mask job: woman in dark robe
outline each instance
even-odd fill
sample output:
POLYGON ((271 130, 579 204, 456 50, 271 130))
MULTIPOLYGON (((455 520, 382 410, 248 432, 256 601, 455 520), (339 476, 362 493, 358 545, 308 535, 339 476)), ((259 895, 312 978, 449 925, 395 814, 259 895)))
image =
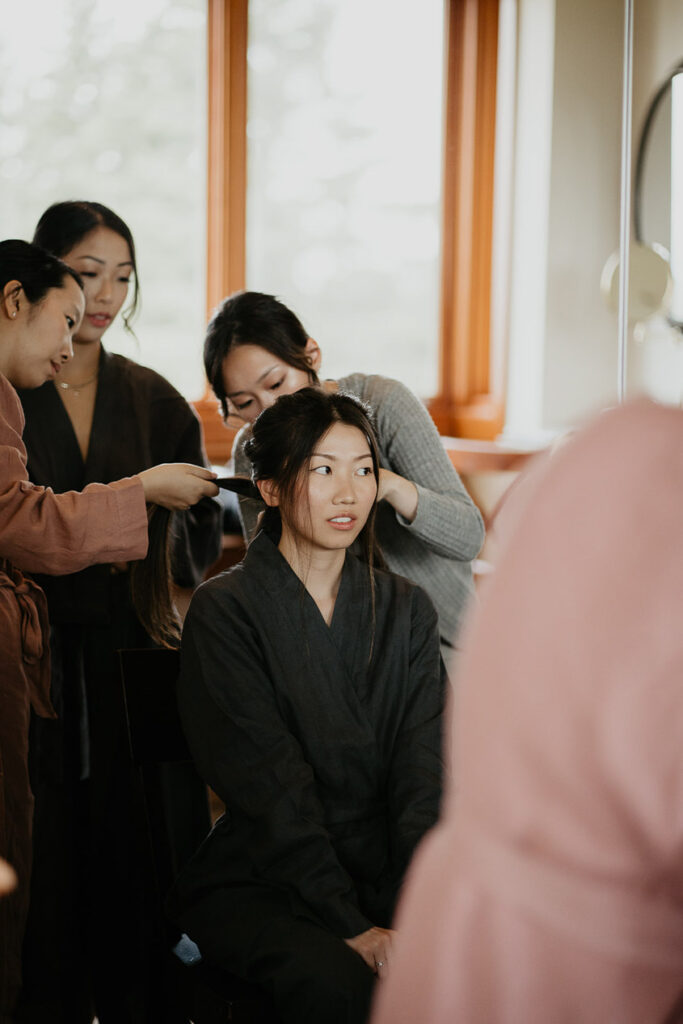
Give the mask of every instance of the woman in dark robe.
POLYGON ((32 708, 43 716, 54 716, 49 697, 50 665, 45 595, 26 572, 69 573, 98 562, 143 558, 147 549, 147 502, 179 510, 216 491, 209 472, 196 466, 156 466, 107 486, 93 482, 82 492, 57 493, 29 482, 26 470, 26 452, 21 437, 24 419, 15 387, 32 388, 57 377, 72 354, 72 334, 81 322, 85 304, 79 275, 48 253, 21 240, 0 241, 0 857, 9 861, 17 874, 17 889, 0 902, 0 1024, 9 1024, 20 986, 20 954, 26 914, 31 863, 31 826, 33 802, 28 775, 29 714, 32 708))
MULTIPOLYGON (((60 719, 53 721, 34 720, 31 741, 31 772, 36 801, 32 898, 24 954, 24 992, 19 1019, 88 1024, 94 1011, 102 1024, 152 1020, 162 999, 163 982, 156 967, 155 920, 139 799, 127 756, 126 725, 116 652, 119 648, 144 647, 168 639, 154 631, 154 607, 145 593, 147 618, 143 624, 134 601, 138 567, 99 565, 68 576, 38 578, 48 598, 53 650, 52 698, 60 719)), ((100 340, 133 289, 133 303, 122 313, 127 327, 136 309, 139 291, 134 240, 126 223, 104 205, 87 202, 61 202, 47 209, 38 225, 34 240, 60 257, 83 276, 86 302, 85 316, 74 338, 74 358, 58 379, 34 391, 20 392, 26 418, 25 437, 30 478, 59 492, 81 488, 93 480, 108 482, 161 462, 181 461, 207 466, 198 418, 185 399, 159 374, 126 358, 106 352, 100 340)), ((171 523, 170 557, 173 582, 180 588, 194 588, 221 552, 221 507, 209 498, 190 510, 174 514, 171 523)), ((154 525, 163 533, 167 518, 154 525)))
POLYGON ((379 473, 377 445, 363 404, 349 395, 309 387, 282 398, 256 420, 247 449, 257 487, 268 508, 242 564, 198 588, 184 627, 179 695, 184 727, 201 774, 226 803, 226 812, 179 879, 171 901, 173 912, 208 960, 262 985, 270 994, 284 1022, 358 1024, 366 1019, 373 982, 391 970, 391 918, 402 878, 417 843, 437 818, 441 781, 441 720, 445 683, 436 610, 423 590, 405 579, 373 567, 373 532, 379 473), (358 559, 347 550, 357 537, 363 554, 358 559))

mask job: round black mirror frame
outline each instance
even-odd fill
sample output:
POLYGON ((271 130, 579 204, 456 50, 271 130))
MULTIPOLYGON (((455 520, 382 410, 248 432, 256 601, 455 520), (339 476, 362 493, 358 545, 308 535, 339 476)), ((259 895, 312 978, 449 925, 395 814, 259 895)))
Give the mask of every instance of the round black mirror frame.
MULTIPOLYGON (((658 88, 649 105, 640 134, 635 165, 633 189, 633 224, 635 241, 643 245, 649 245, 643 236, 642 221, 642 195, 645 161, 647 146, 655 116, 662 101, 669 91, 674 77, 683 72, 683 58, 671 70, 658 88)), ((669 324, 683 333, 683 322, 667 316, 669 324)))

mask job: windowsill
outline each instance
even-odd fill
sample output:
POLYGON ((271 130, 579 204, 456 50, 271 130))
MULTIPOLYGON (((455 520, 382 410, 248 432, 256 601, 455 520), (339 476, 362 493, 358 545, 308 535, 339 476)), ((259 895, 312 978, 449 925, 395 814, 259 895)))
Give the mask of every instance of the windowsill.
POLYGON ((486 472, 517 471, 533 456, 547 447, 547 442, 543 443, 516 445, 503 440, 491 441, 474 440, 442 436, 443 443, 452 463, 458 472, 463 474, 486 472))

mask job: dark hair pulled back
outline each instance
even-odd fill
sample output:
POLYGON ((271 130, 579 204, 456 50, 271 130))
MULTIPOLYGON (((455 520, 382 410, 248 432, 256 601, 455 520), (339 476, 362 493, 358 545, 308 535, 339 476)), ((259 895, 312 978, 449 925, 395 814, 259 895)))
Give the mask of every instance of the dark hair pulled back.
POLYGON ((83 283, 79 274, 55 256, 37 245, 21 240, 11 239, 0 242, 0 288, 3 289, 8 282, 16 280, 20 283, 29 303, 38 304, 43 300, 49 290, 63 287, 66 277, 72 277, 82 289, 83 283))
POLYGON ((308 335, 298 317, 273 295, 252 291, 239 291, 225 298, 215 310, 207 328, 204 345, 204 364, 207 377, 215 394, 219 401, 224 418, 228 418, 229 412, 222 370, 224 359, 236 347, 247 344, 260 346, 288 364, 306 373, 312 386, 319 382, 306 351, 308 335))
POLYGON ((126 330, 133 334, 131 324, 139 308, 140 300, 139 279, 134 239, 131 231, 125 221, 105 205, 90 201, 69 200, 53 204, 42 215, 35 230, 33 242, 59 257, 63 257, 68 253, 89 234, 98 227, 105 227, 122 237, 129 247, 134 276, 133 298, 126 310, 121 314, 126 330))
MULTIPOLYGON (((304 499, 303 490, 306 478, 302 475, 318 442, 335 423, 346 424, 357 428, 367 440, 370 449, 375 479, 379 484, 379 455, 369 407, 353 396, 342 392, 328 392, 319 386, 304 388, 290 395, 284 395, 259 415, 253 424, 251 437, 245 442, 244 450, 252 465, 252 481, 269 480, 275 482, 279 497, 279 507, 267 509, 266 520, 279 517, 286 520, 297 503, 304 499)), ((376 502, 358 539, 361 557, 371 567, 379 562, 374 536, 376 502)))

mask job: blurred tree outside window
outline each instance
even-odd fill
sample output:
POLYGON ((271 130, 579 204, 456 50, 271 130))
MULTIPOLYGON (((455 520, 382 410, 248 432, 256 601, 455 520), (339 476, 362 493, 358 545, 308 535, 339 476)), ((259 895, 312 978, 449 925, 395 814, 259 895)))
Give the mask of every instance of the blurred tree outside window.
POLYGON ((249 0, 248 107, 247 287, 276 294, 299 315, 308 332, 323 346, 323 375, 335 377, 354 371, 375 372, 400 378, 424 398, 437 392, 443 96, 443 0, 404 3, 382 0, 249 0))
POLYGON ((138 340, 129 337, 118 322, 104 335, 104 346, 155 368, 192 400, 205 391, 201 352, 205 325, 206 115, 206 0, 24 0, 5 13, 6 30, 0 38, 0 209, 1 237, 30 238, 42 211, 53 202, 66 199, 90 199, 109 205, 129 224, 136 242, 143 307, 133 326, 138 340))

